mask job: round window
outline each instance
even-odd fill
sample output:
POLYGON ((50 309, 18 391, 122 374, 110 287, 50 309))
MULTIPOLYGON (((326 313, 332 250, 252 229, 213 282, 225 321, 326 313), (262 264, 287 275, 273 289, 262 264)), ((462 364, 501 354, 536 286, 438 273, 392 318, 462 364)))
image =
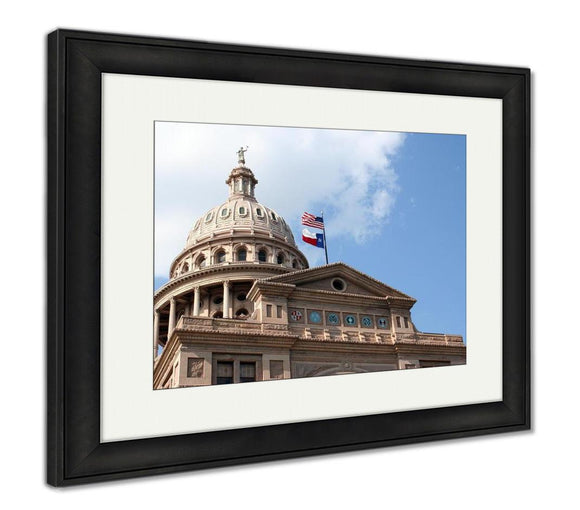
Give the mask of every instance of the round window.
POLYGON ((247 297, 245 293, 242 293, 237 295, 237 299, 240 301, 244 301, 248 298, 247 297))
POLYGON ((221 304, 223 301, 223 296, 217 296, 213 299, 213 303, 217 305, 221 304))
POLYGON ((334 290, 339 291, 343 291, 346 289, 346 285, 345 281, 339 278, 336 278, 332 280, 331 284, 334 290))

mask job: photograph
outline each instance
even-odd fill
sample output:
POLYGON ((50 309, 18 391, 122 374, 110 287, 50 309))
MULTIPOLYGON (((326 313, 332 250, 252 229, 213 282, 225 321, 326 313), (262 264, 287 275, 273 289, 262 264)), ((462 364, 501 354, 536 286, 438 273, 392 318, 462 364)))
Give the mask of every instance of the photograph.
POLYGON ((467 364, 466 311, 466 136, 462 134, 407 133, 380 131, 154 121, 154 174, 153 389, 164 389, 453 366, 467 364))

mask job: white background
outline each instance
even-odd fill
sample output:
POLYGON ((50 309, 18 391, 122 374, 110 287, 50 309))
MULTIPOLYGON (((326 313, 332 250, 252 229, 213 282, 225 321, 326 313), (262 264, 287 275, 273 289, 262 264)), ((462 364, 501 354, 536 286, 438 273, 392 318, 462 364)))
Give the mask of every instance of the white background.
POLYGON ((102 509, 108 506, 245 508, 382 507, 480 508, 573 507, 576 497, 578 440, 577 423, 579 337, 576 323, 579 279, 576 220, 580 217, 577 195, 580 183, 577 153, 579 109, 576 18, 567 2, 551 2, 546 9, 533 8, 529 2, 375 2, 262 2, 166 2, 48 2, 36 5, 10 3, 2 9, 2 54, 1 135, 3 181, 0 190, 3 248, 0 253, 5 285, 2 294, 3 353, 2 378, 2 502, 17 507, 102 509), (223 469, 57 490, 44 486, 44 378, 44 144, 45 34, 57 27, 416 58, 527 66, 533 69, 533 277, 534 431, 223 469))

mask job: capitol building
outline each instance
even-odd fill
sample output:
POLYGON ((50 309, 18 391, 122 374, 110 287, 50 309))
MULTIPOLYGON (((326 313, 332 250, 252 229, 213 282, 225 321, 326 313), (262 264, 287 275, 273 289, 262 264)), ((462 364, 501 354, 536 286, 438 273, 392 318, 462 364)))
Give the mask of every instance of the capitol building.
POLYGON ((194 223, 183 249, 171 263, 168 282, 156 291, 154 298, 153 386, 158 389, 234 383, 466 364, 466 348, 461 336, 419 332, 410 316, 415 299, 341 262, 310 268, 307 259, 297 246, 291 230, 283 218, 273 209, 256 201, 255 192, 258 181, 246 164, 242 151, 237 165, 226 180, 229 196, 225 202, 209 210, 194 223))

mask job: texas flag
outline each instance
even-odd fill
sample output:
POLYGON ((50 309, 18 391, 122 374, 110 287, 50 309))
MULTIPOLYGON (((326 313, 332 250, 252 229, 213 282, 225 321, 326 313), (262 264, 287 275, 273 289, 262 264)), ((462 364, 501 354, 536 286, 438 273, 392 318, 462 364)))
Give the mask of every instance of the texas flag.
POLYGON ((302 234, 302 238, 305 242, 320 248, 324 248, 324 234, 311 232, 307 229, 303 229, 302 234))

